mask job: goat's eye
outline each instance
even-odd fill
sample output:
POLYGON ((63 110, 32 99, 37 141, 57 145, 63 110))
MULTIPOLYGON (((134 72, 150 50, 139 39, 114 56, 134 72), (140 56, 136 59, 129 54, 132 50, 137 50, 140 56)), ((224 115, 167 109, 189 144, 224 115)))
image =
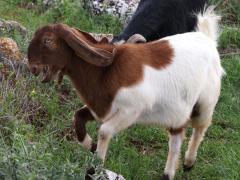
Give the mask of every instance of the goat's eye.
POLYGON ((51 39, 47 38, 46 37, 43 41, 43 44, 47 45, 47 44, 51 43, 51 39))

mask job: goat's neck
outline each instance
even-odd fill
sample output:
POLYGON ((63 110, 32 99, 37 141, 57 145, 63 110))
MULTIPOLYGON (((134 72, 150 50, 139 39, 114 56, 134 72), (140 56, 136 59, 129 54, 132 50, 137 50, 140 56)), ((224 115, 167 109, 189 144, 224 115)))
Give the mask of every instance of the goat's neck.
POLYGON ((78 91, 82 99, 99 117, 104 116, 107 110, 103 108, 102 110, 101 106, 106 106, 107 108, 112 99, 110 98, 108 102, 105 101, 107 100, 102 98, 106 97, 106 90, 103 88, 106 87, 106 83, 103 78, 104 74, 105 68, 95 66, 88 63, 74 56, 68 68, 67 66, 66 73, 70 78, 75 87, 78 91))
MULTIPOLYGON (((86 93, 89 93, 89 88, 93 88, 93 90, 95 86, 99 86, 105 83, 103 80, 104 73, 107 69, 103 67, 99 67, 88 63, 82 59, 79 58, 75 55, 73 55, 70 63, 67 67, 68 71, 68 75, 69 75, 74 84, 81 94, 86 95, 86 93)), ((93 44, 94 47, 103 49, 107 51, 112 52, 115 46, 110 44, 93 44)), ((107 67, 108 69, 112 67, 107 67)))
POLYGON ((67 68, 67 74, 73 82, 77 89, 81 94, 85 95, 86 92, 88 92, 89 88, 92 88, 100 81, 102 73, 102 69, 101 68, 90 64, 81 59, 74 57, 71 63, 70 67, 67 68))

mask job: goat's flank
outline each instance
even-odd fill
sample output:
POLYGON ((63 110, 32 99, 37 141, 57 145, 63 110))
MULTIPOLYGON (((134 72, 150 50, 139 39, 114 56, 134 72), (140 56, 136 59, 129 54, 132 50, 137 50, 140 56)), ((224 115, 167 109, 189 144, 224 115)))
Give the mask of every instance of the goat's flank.
POLYGON ((118 46, 96 42, 85 34, 80 31, 61 24, 47 26, 39 29, 36 33, 28 48, 29 68, 37 76, 44 68, 44 82, 50 81, 58 71, 70 77, 70 78, 86 106, 81 109, 75 114, 74 118, 79 141, 87 148, 94 150, 94 145, 90 136, 86 133, 85 124, 87 121, 94 118, 101 123, 96 151, 99 158, 101 158, 104 162, 109 142, 112 136, 136 123, 155 124, 169 129, 169 151, 163 177, 173 179, 177 168, 178 161, 180 150, 184 135, 184 128, 190 123, 193 128, 193 133, 185 157, 184 165, 188 168, 192 166, 196 160, 197 150, 206 130, 211 123, 213 112, 219 96, 220 92, 221 77, 223 72, 220 62, 219 55, 216 48, 216 43, 212 36, 208 37, 204 34, 215 34, 218 17, 211 12, 201 16, 204 20, 204 28, 200 28, 203 26, 202 21, 198 23, 198 32, 181 34, 164 38, 150 43, 142 44, 126 44, 118 46))

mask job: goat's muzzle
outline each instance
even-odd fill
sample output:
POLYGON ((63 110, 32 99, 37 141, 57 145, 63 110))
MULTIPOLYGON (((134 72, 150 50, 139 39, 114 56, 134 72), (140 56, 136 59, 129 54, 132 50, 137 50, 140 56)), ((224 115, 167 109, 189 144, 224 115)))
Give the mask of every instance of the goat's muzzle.
POLYGON ((52 80, 55 75, 57 71, 55 68, 47 66, 48 65, 44 66, 30 65, 29 66, 30 72, 35 76, 39 76, 41 73, 42 78, 41 82, 44 83, 46 83, 52 80))

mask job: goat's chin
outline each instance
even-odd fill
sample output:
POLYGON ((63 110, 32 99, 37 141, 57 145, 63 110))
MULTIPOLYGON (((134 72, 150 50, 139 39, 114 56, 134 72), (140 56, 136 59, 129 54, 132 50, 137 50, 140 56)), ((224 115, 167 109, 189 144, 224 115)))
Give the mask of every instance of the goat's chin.
POLYGON ((49 74, 44 75, 43 79, 40 81, 43 83, 47 83, 51 81, 52 80, 52 76, 48 73, 49 74))
POLYGON ((41 81, 43 83, 47 83, 54 79, 55 79, 56 73, 57 75, 58 70, 51 68, 48 67, 44 69, 43 73, 43 77, 41 81))

